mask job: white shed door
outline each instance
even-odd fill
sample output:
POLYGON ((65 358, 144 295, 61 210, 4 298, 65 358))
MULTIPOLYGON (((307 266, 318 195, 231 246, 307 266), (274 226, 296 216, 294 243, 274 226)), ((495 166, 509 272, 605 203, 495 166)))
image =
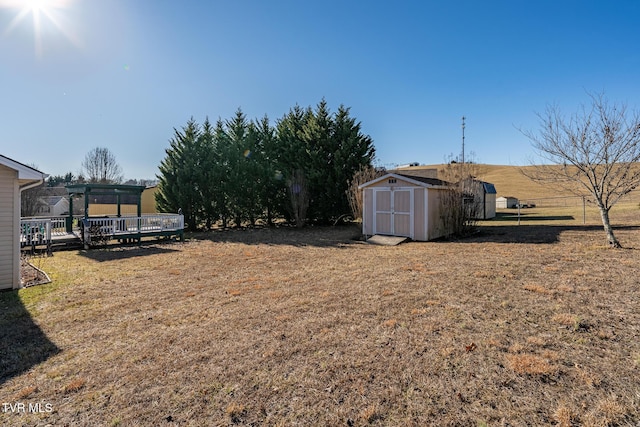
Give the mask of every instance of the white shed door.
POLYGON ((392 235, 397 236, 411 237, 413 216, 411 207, 412 193, 411 189, 397 189, 395 190, 379 189, 374 190, 374 203, 375 209, 374 218, 374 234, 392 235))

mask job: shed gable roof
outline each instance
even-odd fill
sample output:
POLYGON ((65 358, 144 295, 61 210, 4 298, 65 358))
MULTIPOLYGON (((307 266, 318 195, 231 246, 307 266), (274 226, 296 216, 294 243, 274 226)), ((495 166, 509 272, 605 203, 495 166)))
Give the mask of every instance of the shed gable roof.
POLYGON ((376 184, 387 179, 392 178, 401 179, 419 187, 432 188, 438 188, 446 186, 448 183, 439 179, 433 178, 421 177, 402 174, 396 173, 389 173, 360 185, 359 188, 360 189, 376 184))

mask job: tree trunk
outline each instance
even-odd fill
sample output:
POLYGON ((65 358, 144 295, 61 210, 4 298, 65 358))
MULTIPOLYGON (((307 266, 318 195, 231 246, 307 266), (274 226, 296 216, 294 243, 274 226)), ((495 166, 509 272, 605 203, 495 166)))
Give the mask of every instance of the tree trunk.
POLYGON ((603 206, 599 206, 601 216, 604 229, 606 233, 608 242, 611 247, 616 248, 621 248, 621 246, 614 234, 613 229, 610 223, 609 214, 609 210, 604 208, 603 206))

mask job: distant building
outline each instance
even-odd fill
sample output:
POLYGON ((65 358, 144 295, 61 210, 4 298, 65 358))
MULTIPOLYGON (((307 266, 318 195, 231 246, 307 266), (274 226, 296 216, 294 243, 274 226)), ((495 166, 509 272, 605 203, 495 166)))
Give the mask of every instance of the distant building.
POLYGON ((61 216, 69 214, 69 202, 67 197, 61 196, 44 196, 40 198, 40 204, 37 211, 37 216, 61 216))
POLYGON ((501 196, 496 199, 496 208, 499 209, 507 209, 516 208, 518 203, 518 199, 514 197, 508 196, 501 196))
POLYGON ((472 188, 474 201, 477 205, 478 209, 476 209, 477 213, 475 219, 484 220, 495 218, 496 214, 496 198, 497 192, 493 184, 473 178, 471 178, 470 188, 472 188))

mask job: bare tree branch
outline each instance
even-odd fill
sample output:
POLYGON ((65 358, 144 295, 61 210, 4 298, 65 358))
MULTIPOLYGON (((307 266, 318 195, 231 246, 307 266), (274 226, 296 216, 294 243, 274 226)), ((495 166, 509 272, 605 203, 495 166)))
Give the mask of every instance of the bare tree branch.
POLYGON ((103 183, 107 184, 114 183, 119 183, 123 180, 122 170, 115 157, 107 148, 97 147, 87 153, 82 163, 82 173, 85 175, 89 182, 96 183, 103 183))
POLYGON ((640 115, 635 111, 629 111, 625 104, 610 104, 603 94, 589 94, 591 101, 590 107, 582 106, 579 112, 568 118, 562 115, 557 106, 548 106, 544 114, 538 114, 540 128, 539 132, 521 131, 531 142, 539 157, 550 164, 539 164, 528 171, 522 171, 526 176, 539 183, 552 183, 579 196, 589 195, 599 209, 609 244, 614 247, 620 247, 609 221, 609 211, 619 200, 640 185, 640 115))

